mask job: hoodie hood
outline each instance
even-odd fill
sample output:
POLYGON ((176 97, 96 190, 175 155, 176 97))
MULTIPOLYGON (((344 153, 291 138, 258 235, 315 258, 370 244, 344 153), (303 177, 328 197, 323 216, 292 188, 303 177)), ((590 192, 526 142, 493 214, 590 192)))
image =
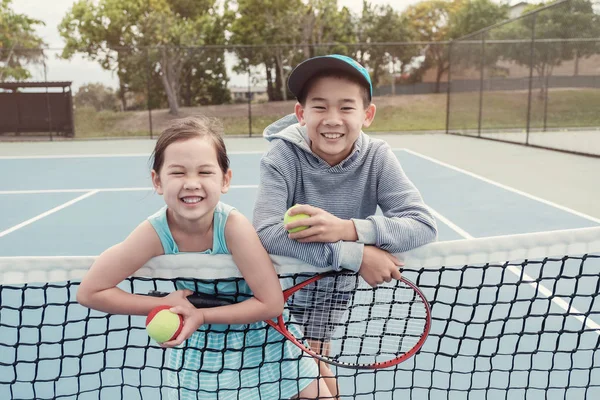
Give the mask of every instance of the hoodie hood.
POLYGON ((266 127, 263 133, 265 139, 270 142, 274 139, 282 139, 292 143, 300 147, 309 152, 311 152, 310 145, 310 141, 305 127, 301 126, 295 114, 289 114, 266 127))

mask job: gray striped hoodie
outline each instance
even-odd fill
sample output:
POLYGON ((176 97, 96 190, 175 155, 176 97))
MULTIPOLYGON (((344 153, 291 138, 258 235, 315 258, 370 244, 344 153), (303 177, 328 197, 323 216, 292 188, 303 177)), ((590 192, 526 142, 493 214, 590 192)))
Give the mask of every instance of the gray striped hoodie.
POLYGON ((331 166, 311 151, 305 127, 299 125, 295 115, 291 114, 277 121, 266 128, 263 135, 271 144, 269 149, 263 156, 260 163, 260 186, 254 210, 253 223, 264 246, 270 254, 293 257, 320 267, 332 266, 336 270, 343 268, 358 272, 362 259, 364 245, 374 245, 391 253, 407 251, 435 240, 438 234, 435 221, 417 189, 404 173, 396 157, 387 143, 381 140, 372 138, 361 132, 350 155, 337 165, 331 166), (283 217, 286 210, 294 204, 307 204, 323 209, 340 218, 353 220, 358 236, 358 242, 339 241, 332 243, 300 243, 289 238, 283 226, 283 217), (384 215, 375 215, 378 205, 384 215))

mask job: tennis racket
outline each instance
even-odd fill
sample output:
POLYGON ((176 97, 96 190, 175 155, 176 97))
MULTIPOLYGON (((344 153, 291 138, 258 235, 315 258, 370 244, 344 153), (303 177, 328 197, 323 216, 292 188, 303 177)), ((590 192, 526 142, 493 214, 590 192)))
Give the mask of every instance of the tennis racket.
MULTIPOLYGON (((378 369, 394 366, 412 357, 422 347, 429 333, 431 324, 430 307, 424 295, 413 282, 403 278, 371 287, 357 274, 333 271, 313 276, 283 291, 286 311, 275 320, 266 320, 265 322, 305 352, 318 360, 341 367, 361 369, 378 369), (307 343, 319 344, 324 351, 315 351, 307 343)), ((215 307, 232 304, 232 300, 222 299, 209 294, 194 293, 187 298, 197 308, 215 307)), ((162 297, 169 293, 152 291, 148 295, 162 297)), ((297 275, 293 277, 282 277, 284 285, 286 279, 299 279, 297 275)))

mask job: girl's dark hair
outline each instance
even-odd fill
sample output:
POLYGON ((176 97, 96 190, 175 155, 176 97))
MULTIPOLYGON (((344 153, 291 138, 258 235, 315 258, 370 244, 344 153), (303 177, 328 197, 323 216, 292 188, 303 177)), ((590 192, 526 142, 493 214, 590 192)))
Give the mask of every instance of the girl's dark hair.
POLYGON ((308 94, 315 82, 319 79, 327 77, 331 77, 341 79, 358 85, 361 89, 361 96, 364 108, 367 109, 371 103, 370 93, 370 89, 365 85, 364 81, 346 71, 334 69, 327 69, 317 73, 306 82, 297 99, 302 106, 305 106, 308 94))
POLYGON ((201 116, 196 117, 188 117, 175 120, 162 132, 158 138, 153 152, 151 157, 152 163, 152 168, 158 174, 163 166, 164 158, 164 153, 167 147, 174 142, 186 140, 196 137, 205 137, 209 139, 213 142, 217 155, 219 166, 225 175, 229 168, 229 160, 223 138, 223 127, 221 123, 218 119, 201 116))

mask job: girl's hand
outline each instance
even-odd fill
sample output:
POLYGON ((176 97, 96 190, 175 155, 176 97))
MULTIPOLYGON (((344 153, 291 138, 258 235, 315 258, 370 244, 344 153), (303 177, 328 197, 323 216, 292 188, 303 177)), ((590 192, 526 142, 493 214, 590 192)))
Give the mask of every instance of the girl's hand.
MULTIPOLYGON (((201 309, 196 309, 186 298, 185 300, 187 304, 174 306, 169 311, 179 314, 183 317, 183 327, 179 335, 173 340, 161 343, 161 347, 175 347, 179 345, 189 338, 200 326, 204 324, 204 316, 201 309)), ((173 294, 180 292, 185 292, 184 290, 171 293, 173 294)))
POLYGON ((188 289, 182 289, 170 293, 162 299, 163 303, 172 307, 179 306, 185 306, 191 303, 186 299, 189 295, 193 294, 193 291, 188 289))
POLYGON ((341 219, 333 215, 322 209, 308 205, 299 205, 289 210, 289 215, 304 214, 310 215, 307 218, 291 222, 284 227, 289 230, 301 226, 309 226, 308 228, 298 232, 290 233, 288 237, 299 242, 305 243, 312 242, 333 243, 341 240, 346 241, 356 241, 358 238, 354 224, 351 220, 347 220, 341 219))

